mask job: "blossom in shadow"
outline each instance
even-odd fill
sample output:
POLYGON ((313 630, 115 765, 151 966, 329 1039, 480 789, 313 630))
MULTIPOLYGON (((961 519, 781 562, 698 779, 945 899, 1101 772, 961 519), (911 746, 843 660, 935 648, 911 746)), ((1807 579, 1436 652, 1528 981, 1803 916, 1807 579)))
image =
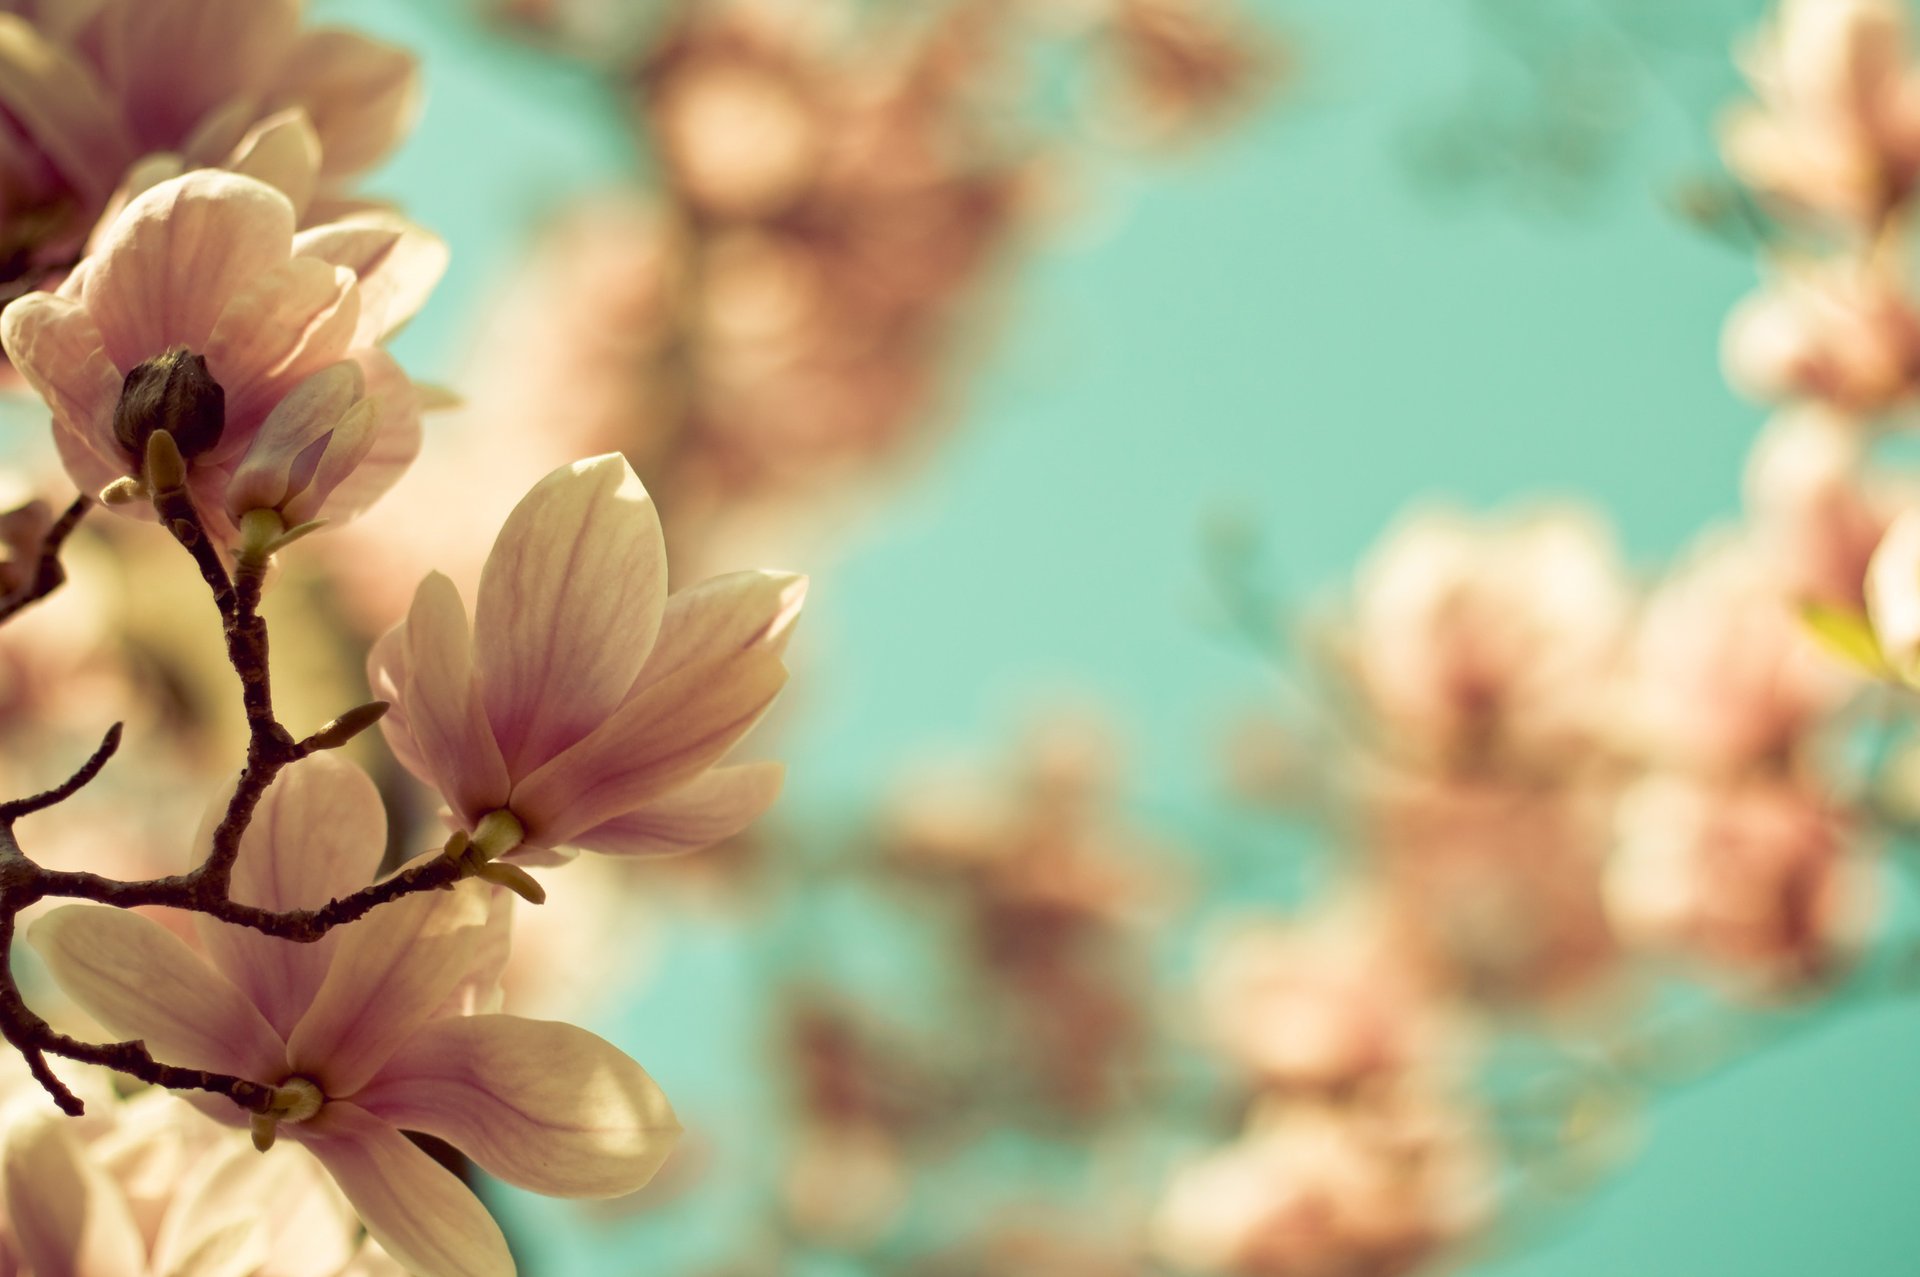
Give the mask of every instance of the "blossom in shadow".
MULTIPOLYGON (((641 1068, 606 1041, 573 1026, 488 1013, 502 953, 488 935, 489 888, 471 881, 450 890, 409 895, 306 946, 194 915, 204 957, 152 920, 124 910, 72 904, 33 923, 28 936, 65 992, 114 1035, 141 1039, 162 1062, 229 1073, 275 1089, 272 1108, 251 1118, 257 1143, 282 1134, 318 1157, 376 1240, 408 1269, 435 1277, 510 1274, 514 1268, 499 1230, 467 1187, 401 1133, 412 1130, 444 1139, 502 1180, 551 1196, 606 1197, 634 1191, 651 1178, 679 1131, 664 1096, 641 1068)), ((232 888, 237 901, 273 910, 311 909, 368 884, 385 844, 385 815, 371 782, 352 765, 319 754, 291 767, 267 793, 243 841, 232 888)), ((224 1098, 203 1101, 209 1113, 235 1123, 248 1116, 224 1098)), ((225 803, 211 809, 202 846, 225 803)))
POLYGON ((343 206, 350 182, 385 157, 410 128, 418 103, 417 60, 402 50, 345 28, 303 28, 301 0, 9 0, 0 14, 0 276, 8 295, 51 284, 75 262, 100 215, 153 182, 195 167, 223 167, 273 183, 306 215, 328 216, 343 206))

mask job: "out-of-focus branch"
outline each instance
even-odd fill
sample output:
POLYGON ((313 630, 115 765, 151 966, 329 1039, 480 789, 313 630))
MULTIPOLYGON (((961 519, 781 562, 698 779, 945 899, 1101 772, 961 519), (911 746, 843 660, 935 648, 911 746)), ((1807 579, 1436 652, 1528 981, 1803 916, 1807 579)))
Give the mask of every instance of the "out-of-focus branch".
POLYGON ((7 621, 30 605, 46 597, 60 587, 65 581, 65 572, 59 557, 66 541, 94 503, 91 498, 82 495, 76 497, 49 528, 42 540, 33 571, 15 591, 0 600, 0 623, 7 621))

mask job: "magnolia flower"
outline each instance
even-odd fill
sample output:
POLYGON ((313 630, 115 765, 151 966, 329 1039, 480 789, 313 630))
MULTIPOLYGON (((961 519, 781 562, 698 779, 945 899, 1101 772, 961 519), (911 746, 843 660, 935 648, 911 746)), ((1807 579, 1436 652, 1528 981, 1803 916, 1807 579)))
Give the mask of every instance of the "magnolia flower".
POLYGON ((1493 1197, 1493 1169, 1468 1118, 1430 1101, 1398 1100, 1384 1110, 1308 1108, 1268 1114, 1236 1143, 1177 1172, 1152 1223, 1155 1250, 1181 1267, 1248 1277, 1349 1274, 1394 1277, 1420 1268, 1487 1221, 1493 1197))
POLYGON ((1641 783, 1620 805, 1620 844, 1607 879, 1609 908, 1621 931, 1638 944, 1695 955, 1767 989, 1803 987, 1831 974, 1837 963, 1863 940, 1873 901, 1867 867, 1849 854, 1841 815, 1803 784, 1778 779, 1719 785, 1658 774, 1641 783))
POLYGON ((301 0, 13 0, 0 18, 0 183, 8 195, 0 223, 11 252, 18 245, 28 286, 71 265, 101 211, 154 181, 193 167, 219 165, 277 185, 302 213, 335 204, 350 180, 382 160, 409 128, 418 99, 416 61, 409 53, 353 32, 334 28, 301 29, 301 0))
POLYGON ((54 294, 32 294, 0 312, 0 342, 52 411, 55 440, 68 473, 84 491, 97 492, 142 469, 146 432, 169 427, 189 462, 188 487, 215 533, 232 538, 240 517, 258 507, 283 521, 352 515, 391 486, 419 449, 418 393, 379 344, 418 309, 446 263, 441 243, 395 216, 369 213, 297 233, 288 199, 266 184, 220 171, 198 171, 160 184, 135 199, 112 224, 100 249, 54 294))
POLYGON ((1452 983, 1471 1000, 1533 1008, 1549 1007, 1603 991, 1620 955, 1601 900, 1601 880, 1615 786, 1607 769, 1592 760, 1583 768, 1542 784, 1515 779, 1474 779, 1387 772, 1363 778, 1362 838, 1368 850, 1379 857, 1385 890, 1400 920, 1435 967, 1434 979, 1452 983))
MULTIPOLYGON (((33 923, 27 936, 66 993, 116 1036, 141 1039, 162 1062, 232 1074, 276 1089, 272 1111, 254 1118, 257 1141, 278 1132, 309 1150, 330 1173, 375 1239, 401 1263, 428 1277, 477 1277, 514 1271, 501 1234, 470 1190, 400 1133, 415 1130, 445 1139, 499 1178, 549 1196, 615 1196, 641 1188, 666 1156, 678 1130, 664 1097, 642 1069, 607 1042, 570 1025, 472 1012, 496 977, 500 946, 488 935, 488 887, 471 881, 452 890, 410 895, 310 945, 297 945, 194 915, 204 958, 156 922, 127 910, 71 904, 33 923)), ((278 910, 314 908, 371 880, 385 845, 385 815, 371 781, 353 766, 323 753, 290 767, 265 796, 242 844, 232 887, 237 901, 278 910)), ((228 1102, 206 1100, 210 1112, 232 1122, 246 1116, 228 1102)), ((197 844, 205 847, 225 803, 216 801, 197 844)))
POLYGON ((1328 908, 1297 924, 1250 925, 1226 938, 1210 956, 1203 977, 1200 1001, 1213 1037, 1231 1057, 1265 1083, 1291 1089, 1342 1092, 1371 1081, 1397 1078, 1432 1065, 1447 1043, 1444 1020, 1420 955, 1382 911, 1355 902, 1328 908))
POLYGON ((1783 0, 1777 18, 1745 49, 1741 64, 1760 101, 1731 112, 1721 128, 1721 144, 1729 167, 1754 189, 1793 208, 1868 227, 1902 202, 1920 178, 1920 73, 1912 63, 1906 9, 1901 0, 1783 0))
POLYGON ((1431 762, 1467 762, 1491 752, 1511 752, 1538 764, 1543 750, 1565 747, 1590 734, 1599 685, 1615 653, 1629 609, 1624 576, 1607 530, 1595 519, 1576 509, 1552 509, 1515 516, 1479 518, 1443 511, 1420 513, 1404 521, 1373 553, 1358 575, 1347 659, 1385 745, 1431 762))
POLYGON ((1857 615, 1863 608, 1867 563, 1892 518, 1891 495, 1867 473, 1867 441, 1852 423, 1822 408, 1810 406, 1781 413, 1769 423, 1750 455, 1743 485, 1759 549, 1776 569, 1781 590, 1797 604, 1811 603, 1857 615))
POLYGON ((513 510, 494 543, 480 581, 472 624, 453 583, 436 573, 422 581, 406 620, 378 642, 369 657, 369 682, 393 707, 381 725, 402 765, 440 791, 458 828, 478 836, 488 820, 485 854, 538 860, 562 847, 640 856, 695 849, 737 834, 770 806, 782 781, 778 763, 713 766, 766 710, 786 678, 781 656, 803 598, 805 578, 770 572, 732 573, 668 596, 661 527, 652 501, 625 459, 612 453, 564 467, 543 478, 513 510), (492 830, 513 831, 495 846, 492 830))
POLYGON ((1882 653, 1897 673, 1910 678, 1920 672, 1920 509, 1909 509, 1894 520, 1871 557, 1866 577, 1865 602, 1871 628, 1882 653))
POLYGON ((125 1103, 105 1084, 88 1088, 89 1115, 78 1122, 46 1112, 43 1104, 10 1124, 4 1137, 4 1249, 26 1272, 86 1277, 173 1277, 216 1272, 234 1277, 400 1277, 402 1270, 373 1243, 361 1243, 359 1222, 314 1158, 296 1147, 282 1147, 262 1158, 242 1133, 214 1124, 165 1091, 148 1091, 125 1103))
POLYGON ((1723 337, 1723 359, 1729 379, 1745 392, 1763 400, 1810 400, 1855 417, 1873 417, 1906 405, 1920 389, 1920 315, 1902 277, 1886 265, 1867 266, 1844 260, 1830 263, 1788 263, 1762 291, 1742 301, 1728 318, 1723 337))
POLYGON ((1775 569, 1747 539, 1715 538, 1702 545, 1653 591, 1636 630, 1616 698, 1620 734, 1634 751, 1687 771, 1716 774, 1780 768, 1798 757, 1807 741, 1854 692, 1859 679, 1816 644, 1798 615, 1775 569))

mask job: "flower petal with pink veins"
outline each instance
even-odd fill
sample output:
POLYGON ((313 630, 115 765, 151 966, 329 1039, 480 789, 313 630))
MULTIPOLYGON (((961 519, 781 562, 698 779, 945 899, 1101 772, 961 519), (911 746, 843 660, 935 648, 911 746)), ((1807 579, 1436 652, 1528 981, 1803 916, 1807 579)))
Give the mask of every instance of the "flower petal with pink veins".
POLYGON ((390 750, 405 769, 422 780, 431 783, 432 773, 412 732, 402 691, 410 677, 405 663, 406 639, 404 627, 396 626, 378 639, 370 650, 368 658, 368 682, 374 696, 389 702, 389 709, 380 721, 380 728, 390 750))
POLYGON ((753 726, 783 686, 787 674, 776 651, 758 646, 741 652, 727 650, 690 664, 630 698, 603 726, 516 785, 511 806, 536 846, 564 846, 581 833, 636 810, 673 790, 716 762, 753 726))
POLYGON ((84 65, 18 15, 0 13, 0 108, 18 124, 71 186, 94 202, 110 194, 136 149, 104 88, 84 65))
POLYGON ((142 151, 169 150, 207 114, 232 101, 256 96, 266 89, 296 37, 299 24, 299 0, 142 0, 111 5, 103 11, 98 35, 107 81, 117 89, 128 118, 138 131, 142 151))
POLYGON ((401 1128, 443 1138, 501 1180, 551 1197, 600 1198, 623 1195, 643 1188, 671 1152, 681 1129, 662 1091, 640 1066, 604 1039, 572 1025, 505 1015, 484 1015, 433 1021, 404 1043, 354 1102, 401 1128))
POLYGON ((294 223, 293 207, 283 194, 262 182, 215 170, 197 170, 149 189, 133 200, 109 228, 82 284, 81 297, 101 331, 108 354, 123 371, 177 343, 202 350, 218 319, 239 292, 290 257, 294 223))
POLYGON ((777 654, 783 652, 805 599, 809 580, 801 575, 770 571, 743 571, 715 577, 677 593, 669 598, 658 638, 635 685, 634 691, 672 674, 691 663, 724 651, 740 652, 762 644, 777 654))
POLYGON ((326 499, 322 511, 324 518, 344 519, 367 509, 394 486, 420 454, 422 442, 420 394, 395 361, 382 350, 359 350, 354 357, 366 376, 366 396, 375 402, 376 417, 372 444, 351 473, 326 499))
POLYGON ((286 194, 298 218, 307 209, 316 193, 322 156, 321 141, 311 121, 302 110, 292 109, 274 114, 254 125, 222 167, 264 182, 286 194))
POLYGON ((29 1272, 62 1277, 134 1277, 147 1271, 144 1242, 125 1197, 117 1186, 78 1149, 60 1117, 35 1117, 18 1124, 7 1135, 4 1163, 6 1217, 10 1240, 29 1272))
POLYGON ((417 1277, 512 1277, 516 1269, 499 1228, 474 1194, 454 1175, 413 1144, 391 1124, 348 1102, 332 1101, 312 1120, 286 1128, 286 1132, 310 1149, 333 1176, 374 1240, 417 1277))
POLYGON ((488 917, 488 889, 472 881, 451 889, 411 895, 387 905, 366 918, 342 928, 325 980, 288 1040, 286 1058, 293 1072, 313 1080, 329 1096, 352 1096, 471 971, 488 917))
POLYGON ((226 505, 236 518, 253 509, 279 509, 287 502, 302 467, 302 458, 312 446, 328 437, 363 395, 364 381, 358 364, 346 359, 317 371, 296 385, 267 415, 246 454, 240 459, 226 488, 226 505))
POLYGON ((301 232, 294 239, 295 256, 311 257, 353 270, 360 282, 361 314, 355 345, 371 345, 386 339, 418 312, 445 271, 449 257, 447 245, 436 236, 391 212, 361 213, 301 232))
POLYGON ((0 337, 9 358, 51 408, 57 440, 62 440, 62 457, 75 481, 90 495, 127 471, 127 463, 112 442, 111 423, 125 377, 106 355, 100 331, 83 306, 72 300, 45 293, 31 293, 0 309, 0 337))
POLYGON ((510 789, 509 777, 482 704, 471 666, 471 648, 466 613, 454 585, 443 574, 431 573, 422 581, 401 632, 403 637, 407 683, 399 692, 411 733, 428 770, 423 776, 463 818, 473 820, 506 804, 510 789))
POLYGON ((667 594, 664 543, 657 511, 640 480, 621 455, 608 454, 562 467, 543 478, 513 509, 496 539, 483 570, 475 607, 475 662, 490 721, 512 775, 524 776, 603 723, 633 685, 659 630, 667 594))
POLYGON ((249 436, 235 424, 256 425, 278 401, 307 376, 343 358, 358 320, 359 300, 352 271, 307 258, 292 258, 273 267, 236 293, 215 324, 203 348, 211 372, 225 390, 229 431, 209 458, 221 462, 245 448, 249 436))
POLYGON ((666 855, 693 851, 716 844, 743 831, 771 807, 783 786, 784 766, 778 763, 757 763, 714 769, 655 800, 573 837, 573 844, 585 850, 611 855, 632 856, 666 855))
POLYGON ((319 28, 303 33, 276 75, 275 98, 281 104, 302 106, 311 116, 323 142, 325 177, 332 182, 362 172, 385 158, 410 130, 417 115, 420 95, 417 59, 408 51, 341 28, 319 28))
POLYGON ((286 1070, 283 1042, 252 1002, 235 986, 156 921, 123 909, 70 904, 56 909, 28 927, 27 937, 63 990, 110 1033, 122 1038, 143 1040, 156 1059, 172 1065, 223 1072, 258 1081, 277 1082, 286 1070))
MULTIPOLYGON (((386 845, 387 825, 384 806, 372 781, 358 767, 334 755, 321 752, 296 763, 282 772, 265 794, 241 842, 230 890, 236 902, 277 911, 312 909, 373 883, 386 845)), ((193 923, 213 963, 250 999, 283 1038, 290 1035, 324 981, 342 933, 336 931, 311 944, 295 944, 196 914, 193 923)), ((224 796, 209 807, 197 847, 210 846, 212 829, 226 810, 224 796)))

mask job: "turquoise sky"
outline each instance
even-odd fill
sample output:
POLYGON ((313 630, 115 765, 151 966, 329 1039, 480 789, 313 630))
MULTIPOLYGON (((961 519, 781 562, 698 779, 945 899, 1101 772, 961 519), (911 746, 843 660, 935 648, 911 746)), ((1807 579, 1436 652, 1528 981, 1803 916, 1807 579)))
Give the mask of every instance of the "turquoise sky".
MULTIPOLYGON (((1540 215, 1497 200, 1438 197, 1409 178, 1408 133, 1487 63, 1468 0, 1328 0, 1268 8, 1299 37, 1303 76, 1290 100, 1224 145, 1159 168, 1120 166, 1087 174, 1089 214, 1037 248, 961 428, 931 467, 875 509, 839 562, 783 564, 816 574, 793 692, 791 811, 835 812, 876 793, 906 756, 1010 740, 1038 702, 1100 704, 1126 735, 1143 806, 1178 817, 1213 803, 1217 731, 1263 689, 1258 666, 1208 632, 1198 546, 1208 520, 1228 511, 1252 520, 1294 594, 1336 583, 1403 506, 1438 495, 1487 506, 1540 493, 1579 496, 1609 510, 1633 559, 1649 566, 1735 507, 1741 459, 1761 416, 1725 389, 1716 362, 1721 317, 1752 282, 1752 263, 1667 213, 1665 194, 1706 160, 1701 108, 1728 72, 1683 62, 1671 92, 1640 84, 1641 113, 1608 183, 1573 214, 1540 215)), ((1489 1277, 1911 1277, 1919 1265, 1920 1013, 1904 1007, 1848 1016, 1662 1104, 1650 1117, 1644 1155, 1536 1250, 1484 1267, 1489 1277)), ((616 180, 634 161, 592 81, 538 55, 493 44, 455 24, 449 3, 345 0, 316 7, 422 50, 433 95, 420 133, 378 184, 453 243, 454 272, 403 352, 429 378, 453 366, 460 335, 525 228, 561 194, 616 180)), ((739 1005, 753 987, 737 930, 698 918, 681 926, 659 989, 607 1030, 655 1070, 674 1097, 751 1158, 762 1098, 728 1090, 753 1038, 739 1005)), ((709 1200, 672 1220, 587 1229, 552 1211, 519 1215, 545 1274, 654 1271, 665 1254, 714 1253, 729 1205, 709 1200)))

